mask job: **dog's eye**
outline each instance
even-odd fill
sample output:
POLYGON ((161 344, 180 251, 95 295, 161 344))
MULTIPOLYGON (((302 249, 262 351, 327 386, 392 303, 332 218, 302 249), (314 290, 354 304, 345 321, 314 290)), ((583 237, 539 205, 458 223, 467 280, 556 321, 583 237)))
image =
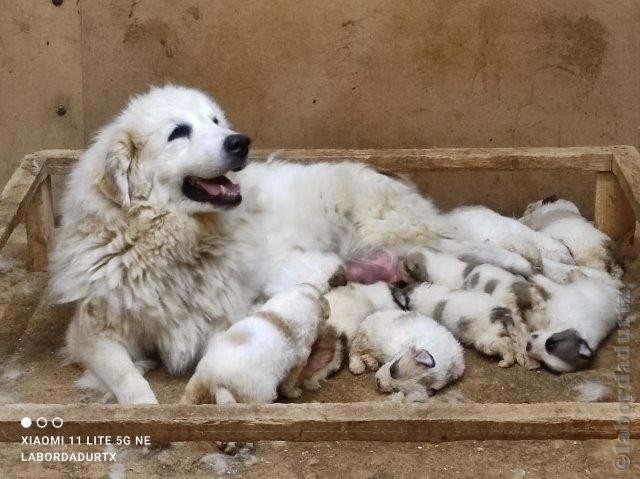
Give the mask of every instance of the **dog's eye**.
POLYGON ((551 352, 555 349, 557 345, 557 341, 551 338, 548 338, 545 343, 545 349, 547 352, 551 352))
POLYGON ((219 121, 218 118, 214 116, 212 119, 213 123, 217 125, 218 123, 219 125, 219 121))
POLYGON ((181 124, 177 126, 176 127, 168 137, 168 141, 170 142, 178 138, 186 137, 190 137, 191 133, 191 128, 189 125, 185 124, 181 124))

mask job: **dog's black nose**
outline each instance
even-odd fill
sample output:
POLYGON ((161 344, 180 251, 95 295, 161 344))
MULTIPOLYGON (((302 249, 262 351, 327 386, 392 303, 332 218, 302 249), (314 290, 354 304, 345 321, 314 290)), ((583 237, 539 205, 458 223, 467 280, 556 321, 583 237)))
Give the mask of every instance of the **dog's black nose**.
POLYGON ((223 143, 223 148, 227 153, 235 158, 242 159, 246 158, 249 151, 249 147, 251 143, 251 139, 247 136, 242 134, 233 134, 226 137, 223 143))
POLYGON ((526 347, 526 351, 529 352, 530 352, 532 348, 532 344, 531 342, 527 342, 526 347))

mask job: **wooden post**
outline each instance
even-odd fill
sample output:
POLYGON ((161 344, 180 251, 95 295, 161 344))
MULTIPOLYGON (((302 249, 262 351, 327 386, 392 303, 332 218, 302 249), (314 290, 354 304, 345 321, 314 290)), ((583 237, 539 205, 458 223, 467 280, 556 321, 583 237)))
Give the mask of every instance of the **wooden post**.
POLYGON ((633 229, 635 226, 635 220, 633 211, 626 198, 616 176, 610 172, 598 172, 596 176, 594 219, 595 226, 613 239, 616 240, 633 229))
POLYGON ((28 248, 27 269, 30 271, 46 271, 48 266, 49 253, 49 249, 52 245, 54 237, 54 217, 52 199, 51 178, 48 174, 38 186, 29 206, 26 211, 25 220, 27 235, 28 248))

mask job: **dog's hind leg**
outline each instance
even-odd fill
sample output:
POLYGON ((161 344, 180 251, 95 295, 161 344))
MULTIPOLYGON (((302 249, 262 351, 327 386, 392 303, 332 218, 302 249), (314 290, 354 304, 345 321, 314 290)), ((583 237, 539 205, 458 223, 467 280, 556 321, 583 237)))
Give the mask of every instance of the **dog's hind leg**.
POLYGON ((149 384, 134 363, 129 352, 120 342, 107 338, 99 337, 91 341, 87 348, 88 354, 84 354, 82 359, 84 364, 115 396, 119 404, 157 404, 158 402, 149 384))

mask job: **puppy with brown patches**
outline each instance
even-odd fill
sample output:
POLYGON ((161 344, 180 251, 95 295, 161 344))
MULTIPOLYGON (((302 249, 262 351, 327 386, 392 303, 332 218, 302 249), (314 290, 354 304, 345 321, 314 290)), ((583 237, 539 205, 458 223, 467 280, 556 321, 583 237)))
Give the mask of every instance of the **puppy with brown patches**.
POLYGON ((550 297, 547 303, 547 325, 528 336, 526 347, 527 354, 536 361, 544 363, 552 372, 567 372, 587 368, 595 356, 598 346, 616 324, 620 307, 619 289, 611 283, 591 278, 584 278, 565 285, 556 283, 541 275, 537 275, 532 279, 547 291, 550 297))
POLYGON ((463 344, 472 346, 481 353, 491 356, 496 356, 500 357, 499 367, 510 367, 515 361, 515 350, 516 346, 509 333, 514 327, 514 321, 512 311, 491 295, 483 292, 467 291, 452 291, 445 286, 429 283, 424 283, 410 290, 394 290, 399 302, 404 301, 408 309, 431 317, 448 328, 463 344))
POLYGON ((434 249, 428 248, 420 248, 412 251, 402 258, 400 264, 400 277, 401 281, 407 284, 428 282, 440 284, 454 290, 463 288, 466 277, 475 265, 465 262, 450 254, 440 252, 434 249))
POLYGON ((320 335, 325 341, 317 341, 317 353, 323 353, 329 360, 324 362, 320 367, 316 367, 312 364, 307 364, 303 373, 303 385, 305 389, 316 389, 320 387, 320 381, 329 378, 341 368, 347 357, 350 346, 358 330, 360 324, 367 316, 376 311, 399 309, 399 305, 395 301, 388 284, 381 282, 368 285, 353 283, 333 289, 325 295, 330 307, 331 313, 320 335), (332 337, 333 348, 329 346, 332 337))
POLYGON ((519 365, 529 366, 529 361, 525 353, 525 346, 526 338, 529 332, 539 328, 547 322, 546 311, 546 303, 547 295, 543 289, 519 276, 515 275, 495 266, 485 264, 475 266, 469 273, 465 280, 465 290, 483 292, 491 295, 501 304, 509 309, 512 313, 513 324, 509 331, 516 346, 516 359, 519 365))
POLYGON ((383 392, 396 391, 408 401, 424 401, 436 391, 459 378, 463 374, 465 366, 462 346, 446 328, 432 319, 418 313, 392 310, 373 313, 363 321, 352 344, 349 359, 349 368, 353 374, 361 374, 367 369, 378 369, 378 364, 383 363, 376 375, 376 386, 383 392))
POLYGON ((226 332, 212 336, 206 351, 185 391, 183 402, 190 403, 211 402, 212 398, 216 404, 240 403, 271 403, 277 398, 278 388, 283 395, 290 398, 297 397, 302 393, 297 384, 297 379, 310 354, 311 346, 318 334, 319 327, 329 315, 329 305, 316 287, 307 284, 291 287, 285 292, 274 296, 250 316, 234 324, 226 332))
POLYGON ((568 248, 578 266, 585 266, 607 272, 616 278, 621 278, 623 270, 619 262, 614 258, 612 241, 608 236, 600 231, 591 223, 581 215, 577 206, 570 201, 551 196, 528 205, 520 222, 529 227, 561 242, 568 248))

